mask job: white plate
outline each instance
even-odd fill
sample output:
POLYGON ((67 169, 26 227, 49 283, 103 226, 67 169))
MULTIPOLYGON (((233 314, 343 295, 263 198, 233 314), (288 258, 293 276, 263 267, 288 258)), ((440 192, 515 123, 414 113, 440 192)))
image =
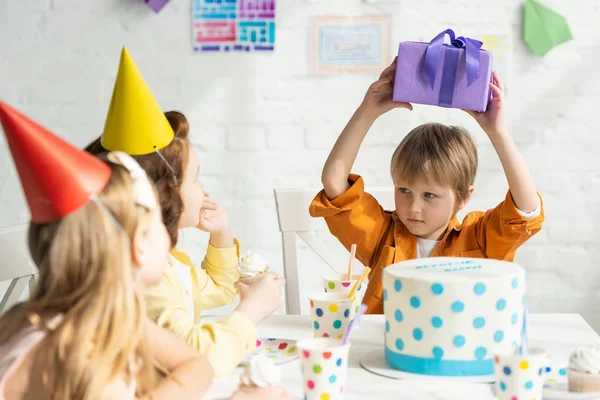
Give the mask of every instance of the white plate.
POLYGON ((361 366, 366 370, 372 373, 382 376, 394 379, 417 380, 440 380, 469 383, 490 383, 495 382, 496 379, 494 374, 490 375, 476 376, 462 376, 458 377, 452 376, 439 376, 416 374, 406 372, 391 368, 385 360, 385 357, 383 349, 378 349, 366 354, 360 361, 361 366))
POLYGON ((250 353, 248 353, 240 365, 247 365, 253 357, 260 353, 264 353, 269 358, 273 360, 277 365, 286 363, 298 358, 298 351, 296 345, 297 340, 270 338, 262 338, 257 340, 256 346, 256 350, 250 353))
POLYGON ((590 393, 586 393, 570 392, 568 389, 568 384, 565 382, 549 382, 544 386, 543 397, 544 400, 585 400, 600 399, 600 392, 590 393))

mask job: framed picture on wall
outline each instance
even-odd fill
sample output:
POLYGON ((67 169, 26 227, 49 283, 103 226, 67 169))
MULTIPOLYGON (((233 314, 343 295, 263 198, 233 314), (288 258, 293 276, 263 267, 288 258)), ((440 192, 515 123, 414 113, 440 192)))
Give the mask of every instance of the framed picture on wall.
POLYGON ((313 16, 310 26, 310 68, 313 73, 366 72, 381 72, 390 62, 390 38, 391 16, 387 14, 380 15, 348 16, 313 16))
POLYGON ((273 52, 275 44, 275 20, 276 0, 192 0, 192 8, 193 50, 197 52, 273 52))

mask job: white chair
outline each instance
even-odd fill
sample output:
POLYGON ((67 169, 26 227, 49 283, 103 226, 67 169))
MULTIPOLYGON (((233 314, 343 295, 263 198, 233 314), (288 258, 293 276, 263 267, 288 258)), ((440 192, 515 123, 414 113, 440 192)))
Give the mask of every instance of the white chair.
POLYGON ((37 271, 30 257, 27 241, 27 236, 28 224, 24 224, 8 227, 0 228, 0 282, 6 281, 10 281, 8 288, 0 302, 0 314, 7 310, 18 302, 28 285, 30 291, 34 287, 37 271))
MULTIPOLYGON (((321 231, 329 231, 323 218, 312 218, 308 211, 309 205, 319 189, 274 189, 275 198, 280 230, 282 234, 284 270, 284 276, 286 280, 285 291, 286 314, 300 314, 301 310, 300 303, 299 273, 297 256, 296 235, 328 265, 335 272, 335 266, 347 264, 347 259, 335 254, 324 245, 314 233, 321 231)), ((380 203, 387 210, 394 209, 393 188, 375 188, 367 189, 380 203)))

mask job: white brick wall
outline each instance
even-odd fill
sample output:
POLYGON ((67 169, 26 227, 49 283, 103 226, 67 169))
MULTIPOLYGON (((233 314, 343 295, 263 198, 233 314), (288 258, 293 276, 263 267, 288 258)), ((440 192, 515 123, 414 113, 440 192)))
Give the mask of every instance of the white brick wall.
MULTIPOLYGON (((512 49, 508 92, 513 136, 528 161, 546 205, 546 223, 543 231, 520 250, 517 260, 529 270, 529 296, 534 312, 580 312, 596 329, 600 329, 599 276, 600 251, 595 245, 600 237, 595 226, 600 216, 600 171, 596 161, 600 143, 598 109, 600 102, 600 79, 596 76, 600 59, 600 2, 595 0, 543 1, 568 17, 576 40, 559 47, 540 60, 531 54, 521 41, 521 0, 460 0, 382 1, 371 4, 355 0, 278 0, 277 51, 273 54, 194 54, 190 49, 190 0, 173 0, 158 16, 134 0, 0 0, 0 97, 81 147, 101 132, 117 68, 120 46, 127 45, 163 109, 182 109, 191 120, 192 140, 199 152, 201 169, 208 190, 230 213, 234 232, 244 246, 267 256, 275 270, 282 271, 281 247, 272 191, 273 187, 318 187, 321 167, 332 144, 376 75, 313 76, 308 73, 308 20, 314 14, 354 14, 388 12, 393 13, 393 52, 399 40, 426 40, 448 26, 462 34, 509 33, 512 49)), ((389 185, 388 161, 395 146, 414 125, 433 120, 469 127, 479 143, 481 165, 471 209, 493 206, 504 197, 506 186, 501 167, 484 133, 461 111, 416 106, 415 112, 397 111, 380 118, 365 141, 355 168, 372 185, 389 185)), ((27 213, 4 138, 0 135, 0 227, 27 221, 27 213)), ((322 264, 304 248, 300 250, 303 292, 317 286, 322 264)), ((195 234, 185 232, 184 241, 199 261, 205 242, 197 243, 195 234)))

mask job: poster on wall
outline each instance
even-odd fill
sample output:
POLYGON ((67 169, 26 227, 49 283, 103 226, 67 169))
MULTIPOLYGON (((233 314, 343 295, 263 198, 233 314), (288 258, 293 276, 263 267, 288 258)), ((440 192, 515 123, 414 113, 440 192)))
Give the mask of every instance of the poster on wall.
POLYGON ((192 22, 193 36, 192 40, 194 52, 273 52, 275 43, 275 6, 276 0, 192 0, 192 22))
POLYGON ((362 72, 380 72, 390 64, 390 39, 391 15, 344 16, 319 16, 313 17, 310 27, 310 65, 312 73, 362 72))
POLYGON ((494 34, 484 33, 473 37, 483 41, 482 48, 489 51, 493 54, 493 69, 498 72, 499 76, 508 91, 510 79, 509 63, 510 55, 510 51, 509 36, 506 34, 494 34))

